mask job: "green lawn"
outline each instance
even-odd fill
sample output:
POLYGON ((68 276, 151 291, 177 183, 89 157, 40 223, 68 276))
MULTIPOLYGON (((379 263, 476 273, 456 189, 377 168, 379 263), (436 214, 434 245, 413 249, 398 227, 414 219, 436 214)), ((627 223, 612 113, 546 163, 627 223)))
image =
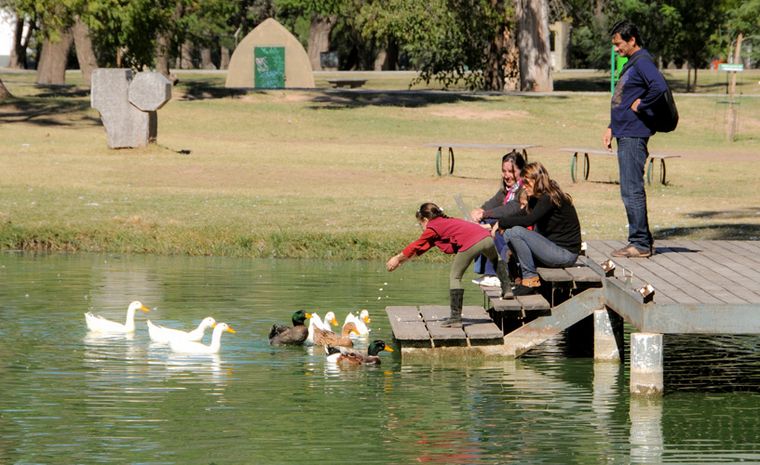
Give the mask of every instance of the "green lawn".
MULTIPOLYGON (((0 248, 10 249, 111 251, 144 253, 291 257, 386 258, 419 234, 413 215, 421 201, 436 201, 454 215, 460 215, 452 196, 460 193, 469 205, 477 206, 497 189, 501 153, 469 150, 458 151, 455 176, 437 177, 434 170, 434 150, 422 145, 437 141, 538 144, 529 157, 542 161, 576 201, 586 239, 625 239, 625 214, 619 197, 615 157, 593 157, 590 182, 572 183, 569 174, 569 155, 558 150, 568 146, 598 147, 608 117, 609 93, 563 92, 547 96, 482 94, 447 92, 387 92, 408 88, 409 73, 369 73, 365 91, 298 91, 234 92, 223 88, 224 73, 182 73, 172 99, 159 113, 159 143, 143 149, 109 150, 97 112, 92 109, 78 72, 66 77, 74 85, 54 89, 35 87, 33 73, 0 73, 0 78, 17 98, 0 104, 0 248)), ((653 185, 648 190, 651 221, 656 238, 718 238, 757 239, 760 235, 758 156, 760 152, 760 84, 749 82, 750 71, 742 76, 737 141, 725 142, 725 97, 720 95, 677 95, 682 122, 675 133, 654 136, 649 149, 683 156, 668 162, 669 186, 653 185)), ((556 87, 588 88, 604 80, 601 72, 556 73, 556 87)), ((318 86, 331 75, 318 73, 318 86)), ((699 74, 706 82, 708 70, 699 74)))

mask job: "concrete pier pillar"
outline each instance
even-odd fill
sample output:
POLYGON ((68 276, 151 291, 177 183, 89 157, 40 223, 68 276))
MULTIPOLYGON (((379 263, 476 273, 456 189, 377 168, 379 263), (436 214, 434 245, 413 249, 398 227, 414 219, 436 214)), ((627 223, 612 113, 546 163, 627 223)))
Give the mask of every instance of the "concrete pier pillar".
POLYGON ((620 362, 623 349, 623 319, 617 314, 606 309, 594 310, 594 361, 601 361, 620 362))
POLYGON ((630 340, 631 349, 630 362, 630 393, 637 395, 661 395, 663 391, 663 335, 655 333, 632 333, 630 340))

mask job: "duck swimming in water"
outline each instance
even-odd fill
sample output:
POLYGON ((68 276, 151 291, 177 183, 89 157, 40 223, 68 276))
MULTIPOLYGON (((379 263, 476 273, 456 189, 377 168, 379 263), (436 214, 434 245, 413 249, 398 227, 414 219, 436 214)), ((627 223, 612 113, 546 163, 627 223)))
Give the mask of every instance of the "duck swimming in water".
POLYGON ((172 339, 178 339, 192 341, 199 341, 203 338, 206 329, 215 327, 216 321, 210 316, 203 319, 200 323, 197 328, 189 332, 166 327, 152 323, 149 319, 147 323, 150 338, 153 342, 162 343, 167 343, 172 339))
POLYGON ((177 353, 192 354, 214 354, 218 353, 221 347, 221 337, 223 332, 227 332, 233 334, 237 332, 226 323, 218 323, 215 327, 210 345, 206 345, 199 342, 179 339, 170 339, 169 344, 172 351, 177 353))
POLYGON ((269 339, 270 345, 302 345, 308 336, 308 329, 304 324, 306 319, 311 318, 311 314, 303 310, 298 310, 292 314, 292 327, 276 324, 273 325, 269 333, 269 339))
POLYGON ((312 312, 309 320, 308 329, 308 334, 304 344, 309 345, 315 345, 314 337, 315 329, 320 329, 326 331, 332 331, 332 325, 337 325, 338 323, 334 313, 335 312, 329 311, 325 316, 324 322, 316 312, 312 312))
POLYGON ((150 312, 149 308, 145 306, 139 301, 132 301, 127 310, 126 319, 125 323, 120 323, 109 320, 99 315, 95 315, 90 312, 85 313, 86 323, 88 330, 95 333, 118 334, 129 334, 134 333, 135 329, 134 317, 137 309, 142 310, 144 312, 150 312))
POLYGON ((358 334, 356 327, 353 323, 350 322, 343 326, 341 336, 332 331, 328 331, 317 328, 315 329, 314 340, 314 345, 325 346, 332 346, 353 347, 353 342, 351 338, 352 334, 358 334))
POLYGON ((368 336, 371 330, 367 326, 371 321, 368 310, 362 309, 358 317, 353 314, 354 313, 349 312, 346 317, 344 321, 344 326, 350 322, 354 323, 357 329, 357 335, 364 337, 368 336))
POLYGON ((386 345, 384 341, 380 340, 375 340, 369 346, 366 354, 350 348, 326 346, 327 361, 335 364, 351 366, 368 365, 378 365, 382 362, 378 354, 382 351, 394 352, 392 348, 386 345))

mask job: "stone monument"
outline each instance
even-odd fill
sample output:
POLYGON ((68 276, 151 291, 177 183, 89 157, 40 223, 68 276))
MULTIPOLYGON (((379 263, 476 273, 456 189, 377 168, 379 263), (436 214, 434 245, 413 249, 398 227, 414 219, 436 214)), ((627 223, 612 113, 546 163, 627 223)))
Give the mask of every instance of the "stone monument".
POLYGON ((157 110, 171 99, 171 82, 159 72, 141 72, 134 75, 132 69, 115 69, 99 68, 93 71, 91 82, 91 106, 99 111, 107 134, 109 148, 131 148, 144 146, 151 142, 155 142, 157 135, 157 110))
POLYGON ((309 58, 301 43, 284 27, 274 19, 269 18, 256 27, 242 40, 233 53, 230 60, 225 87, 230 88, 258 88, 262 89, 283 88, 315 88, 313 72, 309 58))

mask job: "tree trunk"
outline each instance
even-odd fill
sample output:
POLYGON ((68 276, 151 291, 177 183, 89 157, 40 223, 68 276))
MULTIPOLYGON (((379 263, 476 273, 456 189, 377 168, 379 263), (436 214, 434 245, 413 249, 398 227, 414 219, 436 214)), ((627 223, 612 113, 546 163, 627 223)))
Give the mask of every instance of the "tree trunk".
POLYGON ((15 69, 25 69, 27 60, 26 46, 28 43, 28 37, 25 43, 24 40, 24 28, 25 22, 24 18, 17 14, 16 19, 14 34, 13 47, 10 55, 8 67, 15 69))
POLYGON ((61 33, 61 36, 58 41, 53 42, 49 39, 44 39, 38 65, 36 83, 43 85, 61 85, 65 84, 65 74, 68 55, 73 39, 70 29, 61 33))
POLYGON ((516 0, 516 13, 518 24, 518 41, 520 53, 520 89, 523 91, 548 92, 553 90, 553 83, 551 73, 551 60, 549 40, 548 17, 548 6, 546 0, 516 0))
POLYGON ((201 65, 202 69, 208 69, 215 70, 216 68, 213 62, 212 57, 211 49, 207 47, 201 48, 201 65))
POLYGON ((180 69, 193 69, 192 54, 193 46, 191 42, 187 41, 182 43, 180 50, 180 69))
POLYGON ((3 83, 1 79, 0 80, 0 101, 8 98, 12 97, 12 95, 7 89, 3 83))
POLYGON ((691 92, 691 69, 690 62, 687 61, 687 72, 686 87, 686 91, 687 93, 691 92))
POLYGON ((313 70, 322 70, 320 58, 321 53, 329 51, 330 43, 330 33, 337 19, 335 16, 324 17, 320 16, 314 16, 311 22, 308 43, 308 55, 313 70))
POLYGON ((93 49, 89 28, 77 17, 72 29, 73 39, 79 66, 83 76, 84 81, 88 87, 90 86, 92 71, 99 66, 93 49))
POLYGON ((155 70, 170 80, 169 51, 170 40, 167 32, 159 32, 156 39, 155 62, 155 70))
MULTIPOLYGON (((512 91, 519 89, 519 53, 514 35, 514 29, 513 25, 514 17, 505 14, 501 26, 497 31, 489 47, 487 60, 484 71, 484 89, 499 91, 505 90, 512 91)), ((492 7, 506 11, 507 7, 496 0, 492 0, 492 7)))
POLYGON ((220 56, 220 69, 224 70, 228 69, 230 60, 231 54, 229 49, 225 47, 221 47, 220 56))
POLYGON ((399 50, 397 45, 394 40, 389 40, 387 46, 379 51, 375 59, 373 67, 374 71, 393 70, 397 69, 398 57, 399 50))
POLYGON ((520 89, 520 54, 516 38, 516 32, 513 24, 509 24, 504 30, 505 54, 503 65, 504 69, 503 74, 504 83, 502 91, 516 91, 520 89))

